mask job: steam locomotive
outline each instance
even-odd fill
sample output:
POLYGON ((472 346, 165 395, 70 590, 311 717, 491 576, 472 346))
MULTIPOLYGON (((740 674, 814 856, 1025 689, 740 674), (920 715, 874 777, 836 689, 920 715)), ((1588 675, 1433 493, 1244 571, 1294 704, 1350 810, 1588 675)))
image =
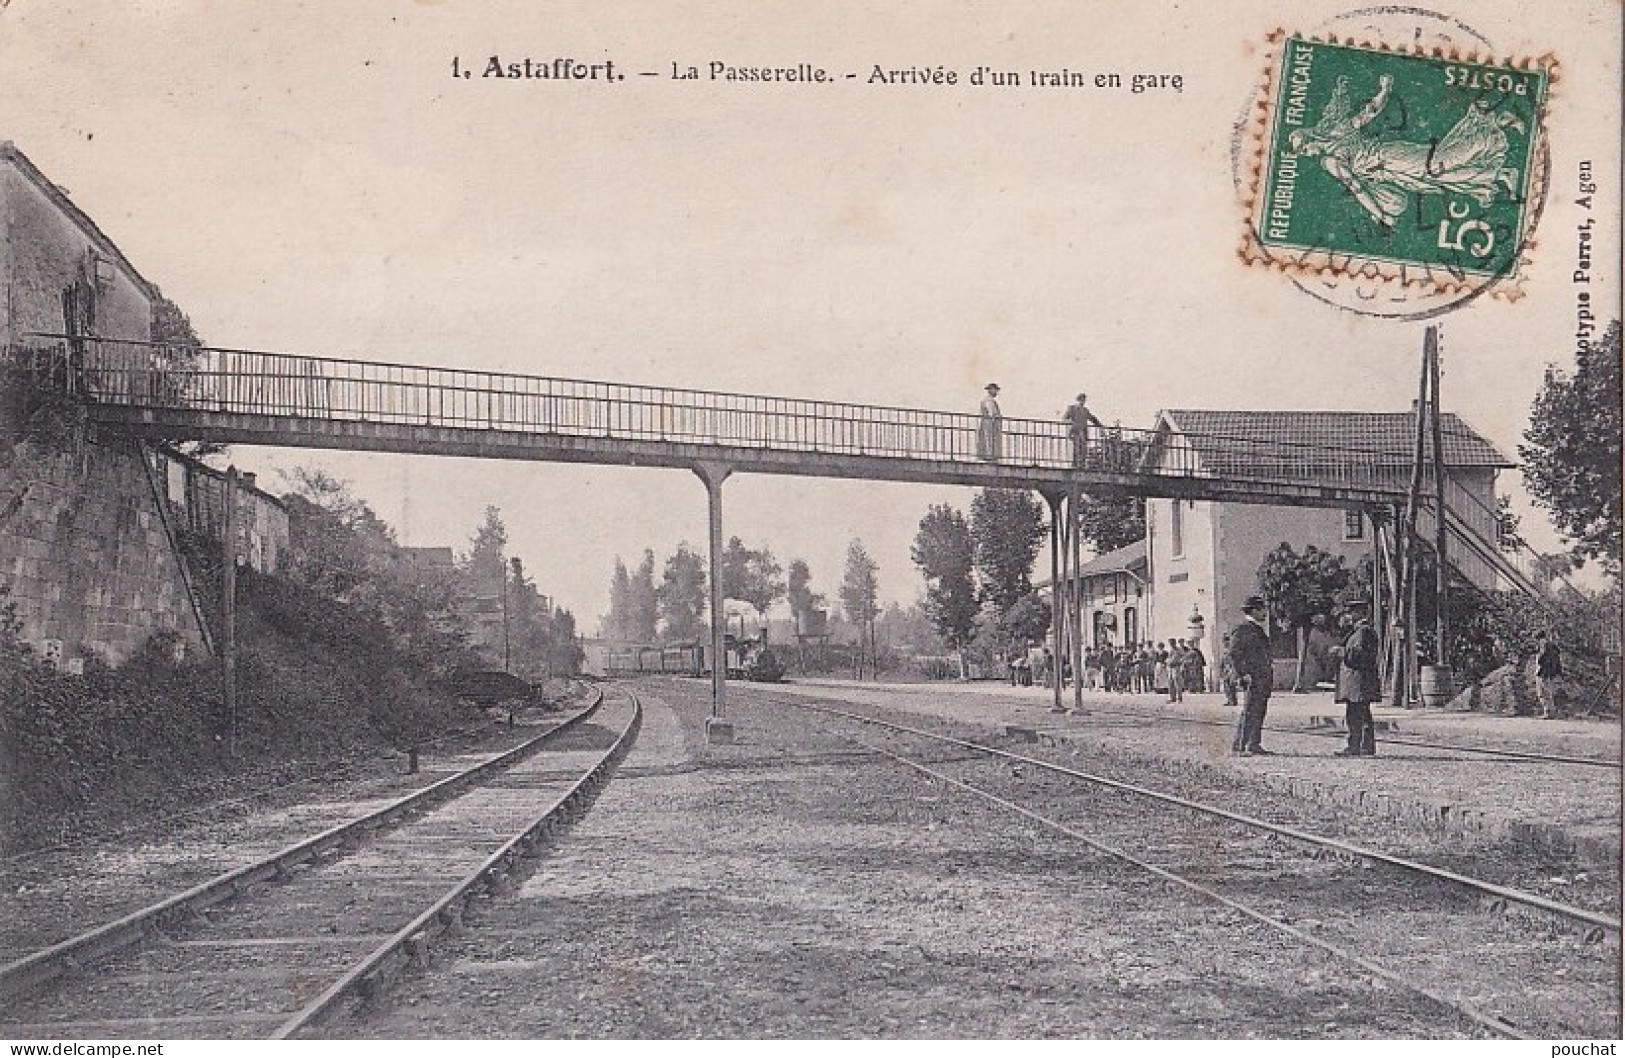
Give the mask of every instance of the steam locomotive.
MULTIPOLYGON (((607 660, 607 675, 614 677, 657 674, 698 677, 711 674, 709 645, 698 643, 635 647, 610 651, 607 660)), ((738 639, 729 635, 725 640, 727 676, 762 682, 779 682, 784 678, 784 668, 776 655, 764 639, 738 639)))

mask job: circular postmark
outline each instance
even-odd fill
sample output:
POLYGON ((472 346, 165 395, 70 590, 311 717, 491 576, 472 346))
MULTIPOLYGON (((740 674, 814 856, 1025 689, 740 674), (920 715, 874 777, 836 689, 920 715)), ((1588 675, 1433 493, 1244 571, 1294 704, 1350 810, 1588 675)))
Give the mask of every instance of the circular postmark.
POLYGON ((1249 101, 1232 140, 1233 175, 1247 212, 1241 260, 1282 273, 1302 291, 1328 305, 1366 315, 1407 320, 1433 318, 1488 295, 1516 299, 1547 192, 1549 161, 1542 123, 1553 63, 1495 59, 1491 42, 1461 21, 1420 7, 1382 6, 1350 11, 1303 33, 1276 32, 1261 89, 1249 101))

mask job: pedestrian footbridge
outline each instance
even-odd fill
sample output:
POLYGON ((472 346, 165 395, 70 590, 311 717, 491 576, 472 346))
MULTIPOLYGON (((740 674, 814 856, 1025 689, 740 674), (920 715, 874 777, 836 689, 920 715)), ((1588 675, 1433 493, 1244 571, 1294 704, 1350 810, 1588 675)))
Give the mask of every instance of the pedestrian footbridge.
POLYGON ((140 436, 250 444, 693 469, 702 462, 742 472, 1032 489, 1054 495, 1076 487, 1085 492, 1126 491, 1141 495, 1321 507, 1387 506, 1404 499, 1408 466, 1372 451, 1215 438, 1230 454, 1223 475, 1203 466, 1191 438, 1125 428, 1097 429, 1081 451, 1060 421, 1003 418, 996 457, 978 450, 977 414, 228 349, 172 349, 145 343, 42 334, 52 344, 32 353, 35 370, 49 373, 83 400, 91 420, 140 436))
MULTIPOLYGON (((994 439, 978 414, 218 348, 185 348, 73 335, 34 335, 35 344, 12 352, 12 361, 80 404, 89 420, 128 435, 158 439, 687 469, 699 475, 708 490, 711 570, 719 569, 722 552, 722 484, 733 472, 746 472, 1035 490, 1045 495, 1051 511, 1051 583, 1060 583, 1080 562, 1072 511, 1087 497, 1115 494, 1246 503, 1363 509, 1384 538, 1391 534, 1408 493, 1415 457, 1376 447, 1336 447, 1177 431, 1098 428, 1080 445, 1063 422, 1001 417, 994 439)), ((1541 601, 1542 586, 1449 510, 1446 529, 1513 585, 1541 601)), ((732 738, 723 718, 724 666, 713 665, 714 738, 732 738)), ((719 578, 711 577, 712 657, 724 657, 719 578)), ((1082 627, 1075 597, 1052 625, 1056 656, 1062 656, 1063 627, 1082 627)), ((1398 597, 1393 562, 1383 562, 1390 598, 1398 597)))

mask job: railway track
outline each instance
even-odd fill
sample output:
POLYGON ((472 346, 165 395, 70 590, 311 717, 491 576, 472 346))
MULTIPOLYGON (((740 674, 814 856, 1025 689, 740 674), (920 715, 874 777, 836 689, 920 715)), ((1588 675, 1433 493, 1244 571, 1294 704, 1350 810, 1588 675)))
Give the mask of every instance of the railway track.
POLYGON ((349 823, 335 827, 129 915, 0 967, 0 993, 9 1001, 0 1028, 10 1037, 290 1038, 308 1034, 375 995, 403 968, 426 965, 436 939, 459 928, 471 902, 502 892, 545 847, 552 834, 582 813, 636 738, 642 705, 629 689, 600 693, 589 707, 517 748, 349 823))
MULTIPOLYGON (((1622 770, 1625 766, 1620 760, 1610 758, 1551 754, 1522 750, 1429 740, 1382 734, 1379 739, 1379 746, 1401 746, 1413 748, 1440 750, 1514 760, 1622 770)), ((1096 698, 1086 701, 1085 715, 1119 717, 1143 720, 1163 721, 1230 730, 1235 726, 1235 718, 1211 719, 1198 716, 1186 716, 1159 709, 1128 709, 1116 704, 1103 704, 1096 698)), ((1323 740, 1343 739, 1347 736, 1340 731, 1282 727, 1278 725, 1265 726, 1264 735, 1323 740)))
POLYGON ((866 732, 848 736, 852 743, 1112 857, 1142 877, 1147 874, 1219 906, 1238 921, 1269 928, 1342 964, 1348 972, 1364 973, 1420 996, 1475 1031, 1508 1038, 1615 1035, 1619 1032, 1617 966, 1620 919, 1398 856, 1034 757, 828 705, 773 701, 814 712, 866 732), (1565 927, 1536 945, 1517 938, 1506 942, 1507 958, 1540 966, 1540 946, 1572 956, 1575 945, 1590 949, 1591 977, 1582 972, 1570 983, 1595 1002, 1563 1015, 1543 1008, 1517 993, 1487 989, 1455 951, 1492 948, 1475 905, 1462 915, 1461 891, 1492 907, 1521 906, 1565 927), (1372 914, 1414 920, 1419 943, 1373 952, 1364 928, 1372 914))
MULTIPOLYGON (((1401 746, 1481 755, 1504 759, 1622 770, 1621 760, 1553 754, 1418 739, 1385 734, 1378 740, 1382 746, 1401 746)), ((1164 711, 1142 711, 1108 708, 1092 704, 1086 710, 1091 714, 1173 722, 1230 729, 1235 725, 1235 720, 1216 720, 1171 714, 1164 711)), ((1293 729, 1267 725, 1264 730, 1265 735, 1343 740, 1347 737, 1340 731, 1293 729)))

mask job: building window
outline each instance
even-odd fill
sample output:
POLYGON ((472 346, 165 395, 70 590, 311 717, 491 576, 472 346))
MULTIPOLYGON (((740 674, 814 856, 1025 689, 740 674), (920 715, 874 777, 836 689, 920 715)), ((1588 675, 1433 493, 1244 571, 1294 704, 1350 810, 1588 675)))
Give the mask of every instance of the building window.
POLYGON ((1183 523, 1181 501, 1174 499, 1171 504, 1171 522, 1170 529, 1171 555, 1176 558, 1184 556, 1183 523))
POLYGON ((1365 520, 1362 512, 1357 509, 1349 509, 1344 511, 1344 521, 1343 538, 1347 541, 1365 540, 1365 520))

